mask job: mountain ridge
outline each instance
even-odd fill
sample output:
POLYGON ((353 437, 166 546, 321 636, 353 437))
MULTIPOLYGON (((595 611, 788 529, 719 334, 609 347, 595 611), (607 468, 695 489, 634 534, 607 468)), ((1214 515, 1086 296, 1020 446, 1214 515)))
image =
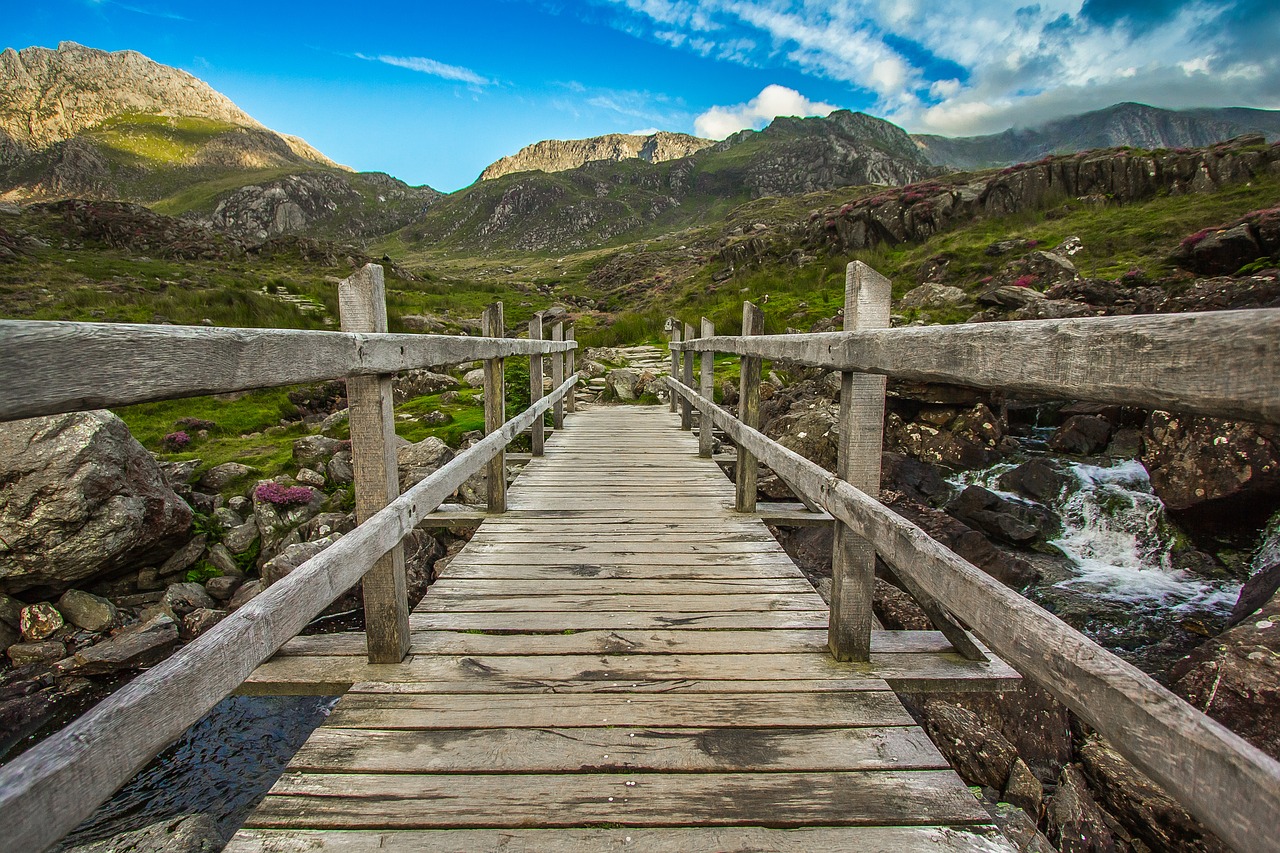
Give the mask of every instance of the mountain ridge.
POLYGON ((479 176, 480 181, 491 180, 516 172, 539 170, 546 172, 564 171, 597 161, 616 161, 635 158, 650 163, 657 163, 682 158, 715 144, 714 140, 705 139, 682 133, 658 131, 650 134, 613 134, 570 140, 544 140, 525 146, 514 154, 499 159, 484 169, 479 176))

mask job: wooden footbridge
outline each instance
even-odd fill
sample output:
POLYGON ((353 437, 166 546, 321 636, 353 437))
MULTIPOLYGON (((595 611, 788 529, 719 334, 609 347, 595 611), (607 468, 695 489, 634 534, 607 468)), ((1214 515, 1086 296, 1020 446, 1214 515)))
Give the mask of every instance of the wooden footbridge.
POLYGON ((672 343, 672 407, 595 407, 573 414, 572 334, 557 325, 546 342, 537 317, 527 339, 504 338, 500 305, 486 312, 484 338, 387 334, 379 268, 369 266, 342 285, 343 333, 0 322, 1 419, 347 376, 360 526, 164 663, 144 673, 61 732, 0 770, 0 813, 11 850, 41 850, 56 842, 184 729, 232 691, 344 694, 227 848, 234 851, 517 850, 759 851, 815 849, 993 851, 1014 850, 905 709, 894 691, 1010 689, 1020 673, 1046 687, 1223 838, 1241 850, 1279 850, 1280 765, 1050 615, 976 569, 877 502, 885 375, 1280 422, 1280 310, 888 330, 888 283, 862 264, 852 264, 842 334, 760 336, 762 315, 748 303, 741 336, 716 336, 708 324, 672 343), (389 379, 397 370, 485 359, 487 437, 401 496, 397 494, 389 379), (763 358, 823 366, 843 372, 839 476, 831 475, 758 432, 758 381, 763 358), (406 608, 402 539, 420 525, 479 528, 412 613, 406 608), (831 604, 818 595, 768 532, 766 520, 835 525, 831 604), (940 630, 928 632, 879 631, 869 603, 877 553, 940 630), (334 598, 363 578, 367 631, 364 635, 295 636, 334 598), (507 421, 502 406, 503 358, 529 355, 534 406, 507 421), (718 350, 743 357, 737 417, 712 402, 710 354, 718 350), (809 510, 772 509, 756 501, 757 460, 783 479, 809 510), (520 432, 531 432, 533 456, 508 493, 504 447, 520 432), (444 501, 481 469, 488 472, 488 508, 458 508, 444 501), (712 456, 715 429, 737 446, 735 481, 726 480, 712 456), (552 392, 543 397, 543 355, 552 357, 552 392), (701 353, 701 387, 693 387, 695 353, 701 353))

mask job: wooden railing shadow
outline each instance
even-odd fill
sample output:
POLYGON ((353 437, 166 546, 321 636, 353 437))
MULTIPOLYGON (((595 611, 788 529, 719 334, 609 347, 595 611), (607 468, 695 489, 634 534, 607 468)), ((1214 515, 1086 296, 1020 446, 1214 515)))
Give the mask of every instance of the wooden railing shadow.
POLYGON ((362 581, 370 664, 400 662, 410 645, 402 540, 470 477, 487 467, 489 510, 505 510, 505 448, 519 433, 533 430, 535 454, 541 454, 543 416, 552 409, 561 428, 563 403, 578 381, 568 361, 576 344, 557 321, 551 340, 541 340, 542 317, 533 318, 529 340, 503 338, 502 305, 494 304, 484 312, 482 338, 388 333, 382 267, 370 264, 340 284, 341 332, 240 329, 50 322, 0 321, 0 374, 6 386, 0 401, 1 420, 342 378, 347 379, 358 527, 274 584, 164 662, 144 672, 62 730, 0 769, 0 846, 8 850, 42 851, 65 835, 149 761, 212 708, 343 592, 362 581), (485 438, 403 494, 399 494, 391 384, 395 372, 480 359, 485 361, 485 438), (503 359, 512 356, 531 356, 531 407, 508 420, 504 412, 503 359), (541 356, 551 355, 557 386, 544 396, 541 356))
POLYGON ((1047 689, 1214 832, 1240 851, 1280 851, 1280 763, 1052 615, 974 566, 878 501, 886 377, 953 384, 1068 399, 1135 405, 1272 423, 1280 422, 1280 309, 889 329, 890 282, 867 265, 855 261, 847 270, 843 333, 764 335, 761 309, 745 302, 742 336, 716 336, 705 319, 702 338, 673 335, 671 389, 683 408, 683 425, 688 428, 690 406, 701 412, 702 455, 709 456, 712 423, 737 444, 737 509, 750 512, 755 506, 756 459, 777 474, 803 502, 827 511, 836 520, 829 644, 837 660, 869 660, 875 557, 877 553, 957 649, 968 657, 982 654, 958 623, 963 622, 995 653, 1047 689), (841 370, 839 461, 835 475, 759 433, 759 383, 762 358, 841 370), (734 353, 742 358, 737 418, 712 402, 712 353, 734 353), (692 387, 692 354, 702 353, 700 392, 692 387))

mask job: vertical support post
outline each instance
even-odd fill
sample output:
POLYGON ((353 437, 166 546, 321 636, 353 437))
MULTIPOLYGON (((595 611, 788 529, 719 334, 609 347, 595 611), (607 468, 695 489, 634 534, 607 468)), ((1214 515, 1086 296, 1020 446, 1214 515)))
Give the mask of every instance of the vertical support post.
MULTIPOLYGON (((499 429, 505 421, 504 358, 492 358, 484 360, 485 384, 484 388, 485 434, 489 434, 499 429)), ((490 512, 501 513, 506 511, 506 478, 505 449, 487 463, 487 503, 490 512)), ((482 315, 482 336, 498 338, 503 337, 505 333, 503 307, 502 302, 496 302, 487 307, 482 315)))
MULTIPOLYGON (((743 356, 740 361, 741 368, 738 417, 743 424, 754 429, 758 429, 760 416, 759 399, 762 361, 759 357, 743 356)), ((737 452, 736 471, 736 511, 741 512, 752 512, 756 511, 758 466, 756 457, 740 445, 737 452)), ((748 300, 743 307, 742 336, 759 335, 763 333, 764 320, 762 310, 748 300)))
MULTIPOLYGON (((576 350, 571 349, 565 353, 567 364, 566 379, 572 377, 575 371, 575 356, 576 350)), ((576 410, 576 404, 577 386, 566 395, 566 411, 573 414, 576 410)), ((569 325, 565 331, 565 340, 570 341, 576 341, 576 333, 574 325, 569 325)))
MULTIPOLYGON (((714 353, 710 351, 701 352, 700 367, 700 395, 709 400, 713 400, 714 392, 714 353)), ((699 456, 705 458, 711 458, 713 454, 713 444, 714 438, 712 421, 704 412, 700 417, 699 446, 699 456)), ((714 324, 704 316, 701 320, 700 337, 705 338, 713 337, 715 333, 714 324)))
MULTIPOLYGON (((873 615, 872 607, 876 555, 872 545, 837 520, 834 533, 832 568, 832 593, 829 626, 829 647, 833 656, 839 661, 869 661, 873 615)), ((852 372, 842 372, 837 476, 874 498, 879 495, 886 377, 852 372)), ((891 282, 868 265, 856 260, 847 267, 844 319, 844 331, 887 328, 890 324, 891 282)))
MULTIPOLYGON (((683 366, 680 381, 688 387, 693 387, 693 360, 695 356, 693 352, 687 350, 683 351, 683 366)), ((687 398, 681 397, 681 430, 692 430, 692 404, 687 398)), ((683 341, 691 341, 695 336, 694 326, 686 323, 683 328, 683 341)))
MULTIPOLYGON (((551 354, 552 372, 552 382, 553 388, 558 388, 565 380, 565 368, 566 360, 562 351, 551 354)), ((553 404, 553 428, 558 431, 564 429, 564 408, 563 397, 553 404)), ((564 325, 562 321, 557 321, 552 328, 552 341, 559 342, 564 339, 564 325)))
MULTIPOLYGON (((670 346, 670 374, 673 379, 678 379, 680 375, 680 351, 674 346, 670 346)), ((671 324, 670 341, 673 345, 681 342, 681 325, 675 318, 669 318, 668 322, 671 324)), ((673 391, 670 395, 670 410, 673 414, 677 411, 679 395, 673 391)))
MULTIPOLYGON (((531 405, 536 403, 543 397, 543 356, 539 354, 531 354, 529 369, 531 392, 531 405)), ((544 454, 545 433, 543 417, 538 417, 531 427, 531 455, 536 457, 544 454)), ((530 320, 529 329, 529 340, 541 341, 542 337, 542 315, 540 311, 530 320)))
MULTIPOLYGON (((355 375, 347 377, 347 387, 357 523, 362 523, 400 495, 394 424, 392 375, 355 375)), ((399 544, 377 561, 362 579, 368 658, 370 663, 400 663, 410 646, 406 580, 403 547, 399 544)), ((346 332, 384 332, 388 330, 383 267, 370 263, 339 284, 340 328, 346 332)))

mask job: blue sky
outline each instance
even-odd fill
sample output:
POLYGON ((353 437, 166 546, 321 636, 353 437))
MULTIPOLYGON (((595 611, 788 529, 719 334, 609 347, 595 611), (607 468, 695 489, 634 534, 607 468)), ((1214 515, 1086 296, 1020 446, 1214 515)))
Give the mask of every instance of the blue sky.
POLYGON ((378 170, 448 191, 467 185, 486 164, 535 140, 661 129, 721 137, 741 127, 760 127, 776 114, 824 114, 834 108, 861 110, 889 118, 913 131, 965 134, 994 132, 1132 99, 1165 107, 1236 106, 1280 108, 1280 3, 1267 0, 1051 0, 1023 6, 966 0, 497 0, 482 2, 309 3, 151 0, 5 0, 2 47, 55 46, 64 39, 107 50, 132 49, 197 75, 269 127, 301 136, 333 159, 362 170, 378 170))

